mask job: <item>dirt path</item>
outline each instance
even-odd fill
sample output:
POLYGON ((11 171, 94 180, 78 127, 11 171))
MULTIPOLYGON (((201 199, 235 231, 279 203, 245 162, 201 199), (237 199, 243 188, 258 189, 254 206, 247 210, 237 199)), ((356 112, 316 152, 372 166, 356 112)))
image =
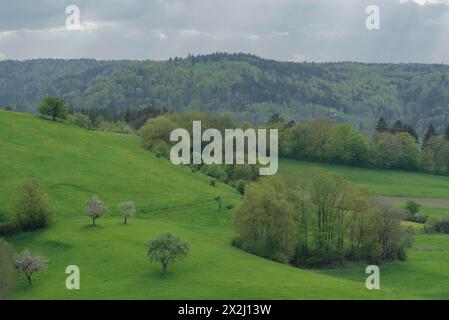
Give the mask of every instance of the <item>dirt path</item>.
POLYGON ((445 208, 449 208, 449 199, 443 199, 423 198, 401 197, 393 197, 381 196, 377 198, 381 203, 391 205, 404 204, 408 201, 411 200, 416 202, 426 207, 445 208))

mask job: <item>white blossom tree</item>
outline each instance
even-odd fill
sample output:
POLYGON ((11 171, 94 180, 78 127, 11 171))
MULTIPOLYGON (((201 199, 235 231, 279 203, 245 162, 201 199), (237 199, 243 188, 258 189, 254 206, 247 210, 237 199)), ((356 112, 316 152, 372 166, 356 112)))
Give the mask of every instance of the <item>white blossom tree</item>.
POLYGON ((42 270, 46 268, 48 261, 44 256, 38 253, 32 252, 28 249, 26 249, 19 254, 15 255, 14 260, 15 267, 23 272, 26 276, 30 285, 32 285, 32 281, 31 278, 33 274, 42 270))
POLYGON ((97 196, 92 196, 86 203, 86 215, 90 217, 92 220, 92 225, 96 225, 96 220, 104 216, 105 215, 107 210, 105 206, 103 201, 97 196))
POLYGON ((122 213, 124 220, 124 224, 127 224, 127 220, 132 217, 135 213, 135 206, 134 202, 128 201, 130 202, 125 202, 120 204, 119 207, 122 213))

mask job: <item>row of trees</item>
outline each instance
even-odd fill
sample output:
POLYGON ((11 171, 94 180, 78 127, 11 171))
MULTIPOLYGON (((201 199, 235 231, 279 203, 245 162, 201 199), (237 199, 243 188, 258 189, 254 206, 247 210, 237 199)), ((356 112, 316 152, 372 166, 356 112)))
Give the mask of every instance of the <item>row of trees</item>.
POLYGON ((270 125, 279 129, 280 135, 280 156, 288 158, 325 162, 349 165, 370 167, 425 171, 441 174, 449 174, 449 129, 447 136, 439 136, 433 126, 429 127, 420 144, 418 137, 411 127, 403 124, 399 120, 390 130, 385 124, 384 119, 380 120, 376 128, 376 132, 369 138, 346 124, 338 125, 330 119, 318 119, 308 123, 290 124, 281 121, 270 125))
MULTIPOLYGON (((411 170, 422 170, 434 173, 449 173, 449 125, 445 132, 445 136, 439 136, 432 124, 428 128, 420 145, 418 136, 412 127, 397 120, 390 129, 383 118, 379 120, 376 126, 374 135, 369 138, 347 124, 336 125, 335 121, 325 118, 306 123, 297 124, 293 121, 286 122, 279 114, 274 114, 268 121, 270 127, 280 129, 280 155, 288 158, 319 161, 350 165, 411 170)), ((157 116, 166 111, 150 108, 132 112, 128 110, 120 114, 121 120, 110 122, 103 119, 101 115, 101 110, 91 110, 84 114, 80 112, 76 112, 67 116, 68 109, 59 97, 45 97, 38 110, 45 115, 51 116, 53 120, 57 118, 68 119, 69 122, 85 128, 94 128, 105 131, 132 132, 131 128, 128 124, 134 121, 135 129, 147 121, 138 133, 142 136, 142 145, 160 156, 169 157, 171 143, 169 139, 171 131, 177 128, 191 129, 191 121, 201 119, 204 129, 215 128, 223 132, 225 128, 235 128, 236 124, 229 115, 210 113, 189 113, 183 114, 171 113, 157 116)), ((257 168, 249 166, 238 169, 234 166, 214 168, 205 165, 202 172, 226 182, 240 180, 253 180, 257 178, 257 168)), ((242 127, 247 128, 252 126, 246 122, 242 127)))
POLYGON ((279 178, 265 179, 250 185, 245 194, 243 202, 236 215, 235 222, 238 237, 234 240, 234 244, 252 253, 278 261, 300 265, 316 266, 339 263, 345 260, 363 260, 374 263, 406 258, 405 249, 410 243, 410 234, 400 227, 400 214, 393 209, 375 203, 373 194, 364 189, 356 187, 338 175, 315 169, 307 177, 303 177, 300 181, 283 181, 279 178))
MULTIPOLYGON (((97 196, 93 196, 88 199, 85 205, 85 212, 87 216, 91 218, 92 222, 92 225, 96 226, 96 221, 101 218, 105 216, 108 210, 103 201, 97 196)), ((120 204, 118 206, 121 212, 122 216, 124 220, 124 224, 127 224, 129 218, 133 217, 136 211, 134 202, 129 201, 120 204)))
MULTIPOLYGON (((191 112, 182 114, 178 113, 170 113, 151 119, 140 129, 139 134, 141 137, 141 143, 144 148, 151 151, 161 157, 169 158, 171 148, 174 143, 170 141, 170 135, 173 130, 179 128, 185 128, 189 133, 192 138, 192 121, 201 121, 203 131, 210 128, 218 129, 224 135, 225 129, 230 129, 238 127, 228 114, 191 112)), ((259 171, 257 165, 192 165, 192 170, 196 171, 199 170, 204 173, 223 182, 232 184, 237 187, 242 185, 243 180, 250 181, 259 179, 259 171)), ((243 128, 251 128, 250 124, 246 123, 243 128)), ((208 142, 203 142, 203 148, 208 142)))

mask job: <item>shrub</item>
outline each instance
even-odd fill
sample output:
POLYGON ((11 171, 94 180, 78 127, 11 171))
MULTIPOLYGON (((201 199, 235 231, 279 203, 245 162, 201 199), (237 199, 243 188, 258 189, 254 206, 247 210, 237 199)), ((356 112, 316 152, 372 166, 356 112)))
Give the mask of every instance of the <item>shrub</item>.
POLYGON ((407 214, 406 219, 408 221, 409 221, 417 223, 423 224, 427 222, 428 216, 422 215, 424 214, 417 212, 419 213, 411 214, 407 214))
POLYGON ((75 125, 82 128, 88 129, 92 127, 92 125, 91 121, 88 116, 78 112, 68 116, 67 119, 68 123, 75 125))
POLYGON ((411 201, 407 201, 406 206, 406 212, 409 214, 415 214, 420 212, 421 206, 421 205, 415 202, 410 200, 411 201))
POLYGON ((50 212, 47 195, 42 191, 39 185, 36 181, 24 181, 13 203, 13 207, 14 221, 18 228, 27 231, 32 231, 44 227, 48 224, 51 215, 50 212))
POLYGON ((427 226, 427 230, 433 232, 440 233, 449 234, 449 218, 440 218, 442 219, 434 220, 430 221, 429 225, 427 226))
POLYGON ((216 180, 215 179, 211 179, 209 183, 211 186, 215 187, 216 185, 216 180))
POLYGON ((406 220, 409 221, 419 223, 426 223, 428 217, 424 215, 420 212, 421 206, 421 205, 413 201, 408 201, 406 204, 405 208, 406 214, 406 220))
POLYGON ((246 194, 245 193, 245 190, 246 184, 244 180, 238 180, 236 183, 235 187, 238 192, 242 195, 246 194))

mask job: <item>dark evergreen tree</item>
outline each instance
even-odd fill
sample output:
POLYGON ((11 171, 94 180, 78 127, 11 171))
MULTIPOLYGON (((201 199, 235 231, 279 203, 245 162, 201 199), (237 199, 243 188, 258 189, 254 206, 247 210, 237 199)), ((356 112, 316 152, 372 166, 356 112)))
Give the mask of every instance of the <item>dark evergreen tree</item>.
POLYGON ((385 121, 383 117, 381 117, 376 125, 375 130, 377 133, 381 133, 389 131, 385 121))
POLYGON ((296 124, 297 123, 293 120, 291 120, 285 124, 285 128, 293 128, 296 124))
POLYGON ((391 133, 395 134, 397 133, 406 132, 406 125, 405 125, 399 120, 397 120, 391 129, 391 133))
POLYGON ((268 121, 268 124, 271 125, 275 124, 276 123, 283 123, 286 121, 278 114, 280 113, 276 113, 272 115, 268 121))

